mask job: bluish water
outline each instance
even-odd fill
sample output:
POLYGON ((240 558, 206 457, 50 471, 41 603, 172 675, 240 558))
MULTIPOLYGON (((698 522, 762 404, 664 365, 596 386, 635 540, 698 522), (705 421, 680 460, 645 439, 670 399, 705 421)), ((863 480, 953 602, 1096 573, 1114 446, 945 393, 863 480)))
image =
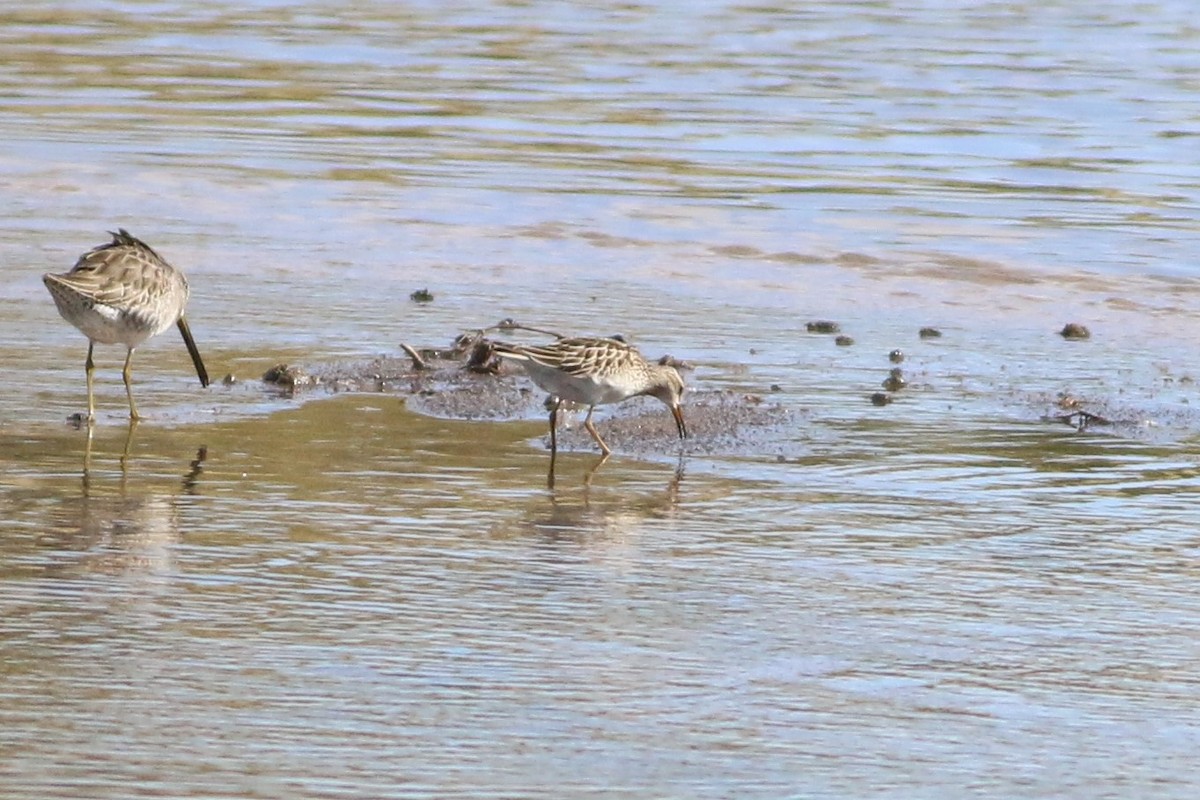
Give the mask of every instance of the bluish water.
POLYGON ((1200 38, 1191 3, 628 4, 607 9, 579 3, 110 3, 8 4, 0 14, 0 199, 8 232, 0 242, 0 793, 6 797, 699 797, 1194 797, 1200 650, 1194 643, 1198 459, 1194 347, 1200 328, 1196 83, 1200 38), (592 452, 565 453, 549 489, 543 419, 479 422, 423 417, 395 393, 274 395, 256 380, 273 363, 361 362, 408 345, 435 345, 506 316, 568 332, 623 333, 649 352, 688 359, 693 411, 715 389, 756 396, 789 412, 765 432, 622 452, 596 470, 592 452), (99 422, 91 438, 62 421, 83 406, 84 338, 59 319, 41 282, 121 225, 147 240, 190 276, 189 320, 213 375, 240 379, 202 391, 171 332, 138 351, 133 372, 144 423, 127 430, 118 350, 97 351, 99 422), (1081 432, 1043 417, 1071 410, 1068 394, 1114 423, 1081 432), (870 405, 899 347, 909 386, 884 408, 870 405), (853 347, 803 330, 816 318, 838 320, 853 347), (1092 328, 1086 343, 1055 335, 1070 320, 1092 328))

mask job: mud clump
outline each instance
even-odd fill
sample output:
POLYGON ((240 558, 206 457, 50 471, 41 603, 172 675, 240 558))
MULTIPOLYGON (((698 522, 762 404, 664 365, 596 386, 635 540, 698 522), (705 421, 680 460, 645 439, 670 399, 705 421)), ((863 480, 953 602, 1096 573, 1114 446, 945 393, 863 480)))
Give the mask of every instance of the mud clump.
MULTIPOLYGON (((694 370, 694 365, 684 360, 676 358, 671 355, 664 355, 656 361, 660 365, 673 367, 678 370, 694 370)), ((619 341, 624 341, 624 339, 617 339, 617 337, 611 337, 619 341)))
POLYGON ((285 363, 281 363, 269 368, 264 374, 262 379, 264 383, 277 387, 291 393, 301 389, 313 387, 320 383, 320 379, 310 374, 303 369, 285 363))
POLYGON ((428 303, 433 302, 434 296, 426 287, 415 291, 410 294, 410 300, 416 303, 428 303))
POLYGON ((918 332, 919 338, 924 339, 941 338, 943 335, 940 329, 933 327, 921 327, 918 332))
POLYGON ((852 346, 855 342, 852 337, 845 335, 840 335, 835 338, 835 343, 837 346, 844 347, 852 346))
POLYGON ((1084 325, 1077 323, 1068 323, 1058 332, 1064 339, 1071 340, 1085 340, 1091 338, 1090 330, 1084 325))
POLYGON ((903 374, 901 369, 897 367, 892 369, 887 377, 882 383, 882 387, 890 392, 896 392, 905 388, 909 384, 903 374))
POLYGON ((826 320, 811 321, 806 323, 806 331, 811 333, 828 334, 840 333, 841 328, 837 322, 826 320))

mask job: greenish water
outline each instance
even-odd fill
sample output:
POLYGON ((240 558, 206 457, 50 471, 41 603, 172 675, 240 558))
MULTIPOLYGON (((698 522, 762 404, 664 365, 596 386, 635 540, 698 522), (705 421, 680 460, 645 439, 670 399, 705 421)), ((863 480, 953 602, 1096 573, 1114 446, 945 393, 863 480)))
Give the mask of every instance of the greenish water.
POLYGON ((0 789, 3 797, 1012 797, 1194 797, 1200 670, 1195 583, 1200 472, 1194 344, 1200 336, 1195 95, 1200 35, 1190 3, 772 4, 322 3, 79 3, 9 3, 0 13, 0 196, 7 235, 0 238, 0 789), (629 446, 597 469, 593 451, 564 452, 549 488, 542 414, 476 422, 420 415, 401 392, 277 394, 256 381, 271 364, 362 364, 508 317, 569 332, 627 335, 648 353, 687 359, 697 438, 683 446, 629 446), (241 379, 201 390, 173 331, 145 345, 133 364, 142 424, 127 428, 118 349, 97 350, 99 422, 90 436, 63 421, 84 406, 84 338, 59 319, 39 275, 64 269, 119 225, 146 239, 190 277, 189 320, 212 374, 241 379), (725 431, 699 407, 718 390, 788 412, 756 435, 725 431), (1079 431, 1051 420, 1066 393, 1115 424, 1079 431), (899 347, 908 384, 886 408, 870 404, 899 347), (852 347, 803 330, 812 319, 838 320, 852 347), (1085 343, 1055 335, 1070 320, 1092 328, 1085 343))

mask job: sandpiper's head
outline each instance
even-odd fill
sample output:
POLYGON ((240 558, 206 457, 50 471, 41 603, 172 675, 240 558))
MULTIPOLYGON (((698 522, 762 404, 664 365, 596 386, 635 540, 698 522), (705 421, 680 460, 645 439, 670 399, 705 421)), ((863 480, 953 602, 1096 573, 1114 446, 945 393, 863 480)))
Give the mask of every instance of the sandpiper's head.
POLYGON ((676 422, 678 433, 681 439, 687 438, 687 431, 681 408, 681 402, 685 389, 685 385, 679 371, 673 366, 665 364, 654 365, 654 382, 646 394, 657 398, 669 407, 676 422))

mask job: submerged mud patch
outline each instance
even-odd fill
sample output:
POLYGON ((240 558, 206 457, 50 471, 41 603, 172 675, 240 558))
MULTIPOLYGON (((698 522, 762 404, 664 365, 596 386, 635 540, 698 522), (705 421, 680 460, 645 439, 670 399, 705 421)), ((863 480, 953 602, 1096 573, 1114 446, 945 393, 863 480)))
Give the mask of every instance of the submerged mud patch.
POLYGON ((1111 434, 1134 439, 1163 442, 1184 439, 1200 434, 1200 408, 1179 400, 1125 395, 1103 395, 1060 392, 1056 393, 1027 393, 1023 399, 1042 421, 1074 427, 1078 430, 1111 434))
MULTIPOLYGON (((416 413, 446 419, 507 421, 540 419, 548 424, 543 438, 549 447, 547 395, 528 379, 522 368, 509 362, 479 363, 459 351, 442 353, 425 350, 417 358, 384 356, 369 360, 306 365, 276 365, 263 378, 269 388, 292 396, 317 392, 380 392, 404 395, 409 408, 416 413), (305 375, 305 381, 277 381, 278 375, 305 375)), ((596 409, 593 422, 613 451, 636 455, 655 455, 681 452, 749 456, 794 456, 797 411, 755 395, 728 391, 692 391, 686 396, 683 407, 690 438, 681 442, 669 410, 656 399, 641 397, 596 409)), ((559 448, 564 451, 586 451, 598 449, 582 424, 586 410, 565 404, 559 416, 559 448)))
MULTIPOLYGON (((594 423, 601 435, 615 453, 645 456, 680 453, 737 456, 757 456, 790 457, 798 454, 797 429, 800 412, 776 403, 767 403, 754 395, 726 391, 694 392, 683 403, 689 437, 681 441, 670 413, 660 402, 650 398, 635 398, 624 403, 597 411, 594 423)), ((582 423, 586 410, 561 416, 558 444, 561 450, 579 451, 598 450, 582 423)), ((549 448, 548 429, 544 440, 549 448)))
POLYGON ((418 413, 440 418, 470 420, 506 420, 532 416, 540 406, 543 396, 522 377, 520 369, 503 363, 494 371, 468 369, 466 361, 435 357, 425 357, 420 368, 408 357, 380 357, 364 362, 338 362, 300 368, 315 379, 302 389, 323 389, 330 392, 380 392, 407 395, 409 408, 418 413))
MULTIPOLYGON (((671 414, 657 399, 642 397, 595 409, 594 424, 615 453, 660 458, 681 453, 790 460, 807 456, 813 447, 854 445, 829 438, 827 422, 881 413, 870 406, 888 406, 891 424, 935 425, 943 414, 946 426, 985 424, 998 416, 1137 440, 1161 442, 1183 440, 1200 435, 1200 394, 1193 378, 1164 364, 1134 369, 1114 361, 1116 352, 1091 342, 1062 344, 1056 329, 1037 334, 1042 339, 1055 341, 1053 379, 1038 374, 1033 363, 1010 359, 1007 349, 975 341, 968 346, 945 338, 935 351, 923 343, 934 331, 921 329, 918 343, 903 353, 891 339, 881 343, 879 364, 890 368, 881 384, 874 371, 863 395, 846 392, 849 380, 861 385, 866 368, 863 356, 849 356, 819 365, 820 382, 787 396, 691 386, 682 404, 690 438, 680 442, 671 414), (853 362, 842 375, 837 374, 847 359, 853 362)), ((538 423, 531 440, 549 448, 547 396, 517 364, 495 358, 487 333, 518 328, 552 338, 558 334, 505 320, 492 327, 458 336, 445 349, 402 347, 403 353, 364 360, 278 365, 263 376, 270 390, 289 396, 344 392, 378 392, 401 395, 412 412, 440 419, 538 423)), ((582 425, 585 411, 565 404, 559 417, 559 446, 563 451, 598 452, 598 447, 582 425)), ((678 362, 685 375, 691 367, 678 362)))

